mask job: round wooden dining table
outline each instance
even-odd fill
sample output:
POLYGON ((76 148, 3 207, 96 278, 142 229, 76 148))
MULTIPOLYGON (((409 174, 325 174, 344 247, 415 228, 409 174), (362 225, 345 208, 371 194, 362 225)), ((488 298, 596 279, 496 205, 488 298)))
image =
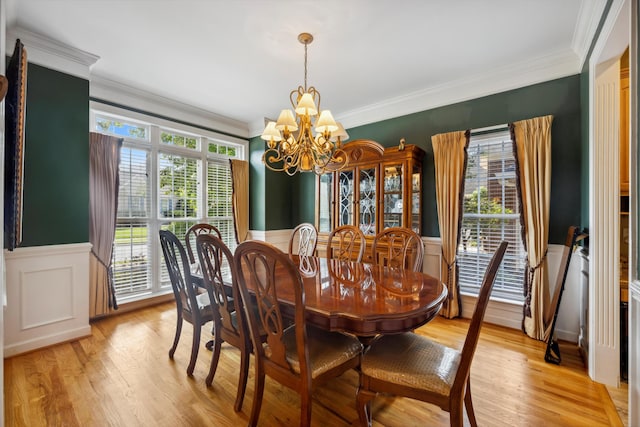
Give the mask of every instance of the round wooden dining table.
MULTIPOLYGON (((447 296, 447 289, 439 279, 420 272, 363 263, 343 261, 318 257, 305 257, 291 256, 292 261, 298 266, 303 280, 305 291, 305 310, 307 323, 326 330, 348 332, 358 336, 363 340, 381 334, 401 333, 415 329, 429 322, 439 311, 447 296)), ((281 286, 278 292, 278 298, 284 315, 294 316, 293 295, 292 287, 281 286)))

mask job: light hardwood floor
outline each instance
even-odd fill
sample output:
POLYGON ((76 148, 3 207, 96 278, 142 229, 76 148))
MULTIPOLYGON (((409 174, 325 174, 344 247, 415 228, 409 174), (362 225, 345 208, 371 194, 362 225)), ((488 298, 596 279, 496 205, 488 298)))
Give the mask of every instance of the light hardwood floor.
POLYGON ((619 387, 606 386, 607 390, 616 409, 623 423, 624 427, 629 427, 628 419, 629 415, 628 404, 629 397, 628 384, 623 382, 622 382, 619 387))
MULTIPOLYGON (((92 337, 5 359, 5 426, 230 426, 247 425, 253 394, 253 364, 251 370, 242 413, 235 413, 233 407, 237 384, 239 353, 237 349, 224 345, 212 388, 204 386, 211 354, 203 345, 210 337, 210 324, 204 327, 202 345, 193 378, 186 376, 192 327, 186 323, 174 361, 167 358, 175 327, 175 307, 168 303, 98 321, 92 324, 92 337)), ((544 344, 527 338, 520 331, 484 324, 471 371, 472 390, 478 423, 482 426, 599 426, 622 425, 605 387, 590 380, 586 374, 576 347, 570 344, 561 344, 562 364, 558 366, 544 363, 544 344)), ((314 391, 312 426, 343 426, 358 425, 354 400, 359 376, 353 371, 314 391)), ((389 396, 378 396, 373 403, 374 426, 448 425, 448 414, 426 403, 389 396)), ((290 426, 299 424, 299 400, 297 395, 267 378, 259 426, 290 426)), ((447 320, 438 318, 416 331, 445 344, 461 348, 468 324, 467 320, 447 320)))

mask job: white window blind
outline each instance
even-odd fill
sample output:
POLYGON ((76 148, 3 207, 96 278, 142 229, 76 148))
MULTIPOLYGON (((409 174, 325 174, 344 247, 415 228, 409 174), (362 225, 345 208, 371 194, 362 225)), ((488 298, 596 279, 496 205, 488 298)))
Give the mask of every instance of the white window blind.
POLYGON ((481 135, 472 135, 468 149, 468 159, 465 174, 465 187, 463 217, 458 255, 461 291, 468 293, 478 294, 486 268, 494 252, 502 240, 507 240, 509 245, 495 282, 491 296, 518 302, 523 300, 523 285, 526 255, 521 239, 520 212, 513 147, 508 129, 481 135))
POLYGON ((122 147, 121 152, 121 157, 119 169, 120 183, 119 188, 117 221, 112 258, 112 272, 116 295, 123 296, 145 292, 150 288, 150 266, 149 262, 150 240, 148 223, 150 210, 149 150, 122 147))

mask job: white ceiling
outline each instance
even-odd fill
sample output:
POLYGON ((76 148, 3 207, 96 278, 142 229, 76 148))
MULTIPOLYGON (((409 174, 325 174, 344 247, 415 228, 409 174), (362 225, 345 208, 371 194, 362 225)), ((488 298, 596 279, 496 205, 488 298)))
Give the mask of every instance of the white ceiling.
POLYGON ((350 127, 579 72, 606 0, 333 0, 317 1, 283 0, 226 1, 218 0, 9 0, 7 4, 7 26, 9 33, 23 31, 39 34, 53 41, 100 57, 90 69, 91 81, 113 81, 245 123, 253 136, 262 125, 264 117, 277 117, 280 109, 289 107, 288 93, 304 82, 304 49, 296 37, 303 30, 315 36, 308 53, 308 83, 322 93, 322 105, 350 127))

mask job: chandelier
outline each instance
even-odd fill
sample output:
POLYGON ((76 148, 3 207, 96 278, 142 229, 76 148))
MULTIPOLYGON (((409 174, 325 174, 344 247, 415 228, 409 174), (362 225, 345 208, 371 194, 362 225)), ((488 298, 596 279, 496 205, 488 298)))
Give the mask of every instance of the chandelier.
POLYGON ((307 47, 313 40, 313 36, 308 33, 301 33, 297 38, 304 46, 304 87, 300 86, 290 93, 290 100, 296 114, 289 109, 282 110, 276 122, 269 121, 260 137, 267 142, 267 148, 263 155, 262 160, 266 167, 277 172, 283 171, 290 175, 300 172, 313 172, 319 175, 328 171, 335 171, 344 168, 347 164, 347 157, 341 146, 343 141, 347 139, 348 135, 341 124, 336 122, 329 110, 320 111, 320 93, 314 86, 307 87, 307 47))

